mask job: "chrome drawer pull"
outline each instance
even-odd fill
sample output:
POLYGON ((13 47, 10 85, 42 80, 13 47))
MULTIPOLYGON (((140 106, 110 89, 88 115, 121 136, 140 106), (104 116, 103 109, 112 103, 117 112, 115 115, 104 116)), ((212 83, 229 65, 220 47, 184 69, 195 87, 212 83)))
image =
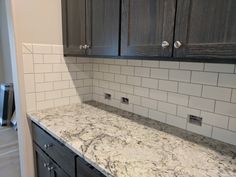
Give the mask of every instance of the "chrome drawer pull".
POLYGON ((44 148, 47 149, 53 146, 53 144, 44 144, 44 148))

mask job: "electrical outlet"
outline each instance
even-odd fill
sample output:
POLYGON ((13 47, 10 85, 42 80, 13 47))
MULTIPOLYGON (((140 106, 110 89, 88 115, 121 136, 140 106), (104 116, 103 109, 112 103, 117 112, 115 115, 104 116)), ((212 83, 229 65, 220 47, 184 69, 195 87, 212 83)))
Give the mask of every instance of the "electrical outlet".
POLYGON ((196 125, 201 126, 202 126, 202 117, 192 115, 188 115, 189 121, 188 119, 189 123, 196 125))
POLYGON ((105 99, 110 100, 111 100, 111 94, 107 93, 104 94, 105 99))
POLYGON ((121 103, 125 104, 129 104, 129 99, 125 97, 121 97, 121 103))

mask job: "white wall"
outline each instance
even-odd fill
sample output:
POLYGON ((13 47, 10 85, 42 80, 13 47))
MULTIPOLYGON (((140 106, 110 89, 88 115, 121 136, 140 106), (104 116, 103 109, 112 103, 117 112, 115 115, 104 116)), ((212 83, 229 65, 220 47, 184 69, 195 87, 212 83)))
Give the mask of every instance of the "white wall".
POLYGON ((0 0, 0 71, 0 81, 5 82, 12 82, 12 72, 11 65, 10 52, 9 35, 8 30, 8 26, 6 10, 5 0, 0 0))

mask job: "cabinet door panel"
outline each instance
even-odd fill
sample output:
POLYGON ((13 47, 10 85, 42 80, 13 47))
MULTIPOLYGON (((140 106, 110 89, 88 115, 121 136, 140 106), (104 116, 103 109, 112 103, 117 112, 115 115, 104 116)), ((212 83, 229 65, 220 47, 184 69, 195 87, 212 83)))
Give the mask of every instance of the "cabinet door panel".
POLYGON ((36 175, 38 177, 50 177, 50 173, 45 165, 50 163, 49 160, 49 158, 45 155, 43 153, 35 144, 34 146, 34 151, 35 159, 36 175))
POLYGON ((86 39, 87 43, 90 47, 87 51, 87 55, 103 55, 118 56, 119 48, 119 32, 120 10, 120 0, 87 0, 86 3, 86 39))
POLYGON ((236 58, 236 5, 236 1, 234 0, 179 0, 177 7, 176 25, 175 36, 175 40, 181 41, 182 45, 179 49, 174 49, 174 56, 179 57, 186 57, 227 58, 236 58))
POLYGON ((51 162, 53 169, 51 171, 51 177, 71 177, 63 171, 60 167, 53 162, 51 162))
POLYGON ((82 55, 86 54, 84 49, 80 49, 79 45, 85 45, 86 41, 85 40, 85 6, 86 8, 85 0, 62 0, 62 12, 63 34, 64 54, 67 55, 82 55))
POLYGON ((122 16, 121 39, 121 56, 159 56, 168 57, 172 56, 172 47, 174 28, 175 8, 176 0, 122 0, 122 16), (167 41, 170 46, 165 49, 161 47, 162 41, 167 41))

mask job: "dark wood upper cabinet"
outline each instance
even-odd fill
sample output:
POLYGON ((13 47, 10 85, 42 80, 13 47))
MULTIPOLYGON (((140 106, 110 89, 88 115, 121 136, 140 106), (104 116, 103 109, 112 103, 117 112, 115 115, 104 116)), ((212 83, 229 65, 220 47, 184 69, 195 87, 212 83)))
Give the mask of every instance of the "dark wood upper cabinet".
POLYGON ((176 0, 122 0, 122 9, 121 32, 121 56, 149 56, 168 57, 172 57, 172 48, 174 29, 175 10, 176 0), (162 42, 167 41, 170 45, 162 48, 162 42))
POLYGON ((119 48, 119 34, 120 12, 120 0, 62 0, 63 33, 64 53, 66 55, 87 56, 95 56, 99 55, 104 56, 118 56, 119 48))
POLYGON ((85 29, 86 11, 85 7, 86 5, 86 0, 62 0, 62 14, 63 34, 64 54, 67 55, 85 55, 85 50, 81 50, 81 46, 86 44, 86 27, 85 29))
POLYGON ((120 12, 120 0, 87 0, 86 3, 86 38, 87 44, 89 47, 86 51, 88 56, 95 55, 118 56, 119 48, 119 34, 120 12))
POLYGON ((227 58, 236 58, 236 0, 178 0, 176 18, 175 37, 175 41, 180 41, 182 45, 177 49, 174 50, 174 57, 192 57, 194 62, 194 57, 201 58, 206 58, 205 62, 213 58, 224 58, 223 62, 227 62, 227 58))

